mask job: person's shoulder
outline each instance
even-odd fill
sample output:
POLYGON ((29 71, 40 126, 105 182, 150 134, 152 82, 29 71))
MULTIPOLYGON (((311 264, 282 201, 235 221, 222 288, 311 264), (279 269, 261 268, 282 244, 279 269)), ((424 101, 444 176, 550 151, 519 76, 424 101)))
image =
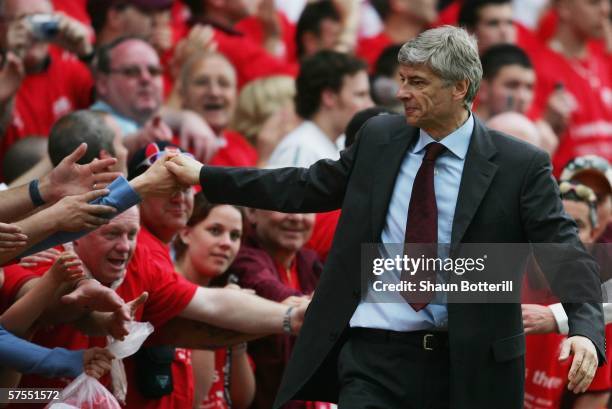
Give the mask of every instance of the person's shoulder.
POLYGON ((381 137, 385 135, 393 135, 401 131, 412 129, 415 129, 407 123, 405 116, 400 114, 385 114, 375 116, 367 120, 361 127, 359 131, 359 138, 366 140, 369 138, 373 138, 376 140, 381 140, 381 137))

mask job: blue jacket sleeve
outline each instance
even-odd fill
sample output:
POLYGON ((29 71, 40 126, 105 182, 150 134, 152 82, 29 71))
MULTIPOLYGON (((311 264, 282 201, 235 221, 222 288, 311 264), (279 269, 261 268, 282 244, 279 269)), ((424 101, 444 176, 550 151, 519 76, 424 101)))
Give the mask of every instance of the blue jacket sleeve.
POLYGON ((79 376, 83 371, 83 350, 76 351, 72 351, 62 348, 49 349, 32 343, 16 336, 6 330, 0 326, 0 364, 18 371, 25 374, 36 374, 51 377, 60 377, 65 376, 73 378, 79 376))
MULTIPOLYGON (((139 203, 141 199, 137 192, 130 186, 128 182, 123 176, 120 176, 108 186, 110 193, 106 196, 98 198, 90 203, 95 204, 108 205, 116 208, 117 212, 111 214, 109 217, 112 218, 116 216, 131 207, 139 203)), ((61 231, 54 234, 20 254, 18 258, 24 257, 67 242, 75 240, 89 233, 92 230, 84 230, 77 232, 67 232, 61 231)))

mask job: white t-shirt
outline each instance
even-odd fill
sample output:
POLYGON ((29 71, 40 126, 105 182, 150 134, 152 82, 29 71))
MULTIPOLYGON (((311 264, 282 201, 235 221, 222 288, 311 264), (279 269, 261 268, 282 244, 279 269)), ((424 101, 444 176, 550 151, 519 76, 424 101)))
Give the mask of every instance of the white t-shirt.
POLYGON ((267 166, 268 168, 291 167, 308 167, 320 159, 330 159, 335 160, 339 159, 340 148, 313 122, 307 120, 283 138, 272 153, 267 166))

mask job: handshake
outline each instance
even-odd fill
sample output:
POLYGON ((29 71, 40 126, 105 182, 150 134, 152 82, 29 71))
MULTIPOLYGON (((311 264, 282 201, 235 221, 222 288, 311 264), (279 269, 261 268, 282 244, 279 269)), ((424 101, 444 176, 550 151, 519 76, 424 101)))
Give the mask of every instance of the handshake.
POLYGON ((199 175, 203 164, 191 157, 177 152, 167 152, 153 163, 153 164, 146 172, 135 178, 130 182, 131 187, 142 197, 153 196, 165 196, 172 195, 193 185, 199 184, 199 175))

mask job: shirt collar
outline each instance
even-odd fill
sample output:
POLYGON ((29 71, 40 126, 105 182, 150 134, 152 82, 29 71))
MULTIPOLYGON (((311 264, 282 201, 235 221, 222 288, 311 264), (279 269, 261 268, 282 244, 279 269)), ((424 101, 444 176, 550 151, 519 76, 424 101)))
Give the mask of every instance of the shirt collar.
MULTIPOLYGON (((457 157, 462 160, 465 158, 469 145, 470 140, 474 127, 474 118, 472 113, 468 110, 468 119, 458 128, 440 141, 445 147, 457 157)), ((411 151, 414 153, 421 153, 429 143, 436 142, 427 132, 420 128, 419 138, 411 151)))

